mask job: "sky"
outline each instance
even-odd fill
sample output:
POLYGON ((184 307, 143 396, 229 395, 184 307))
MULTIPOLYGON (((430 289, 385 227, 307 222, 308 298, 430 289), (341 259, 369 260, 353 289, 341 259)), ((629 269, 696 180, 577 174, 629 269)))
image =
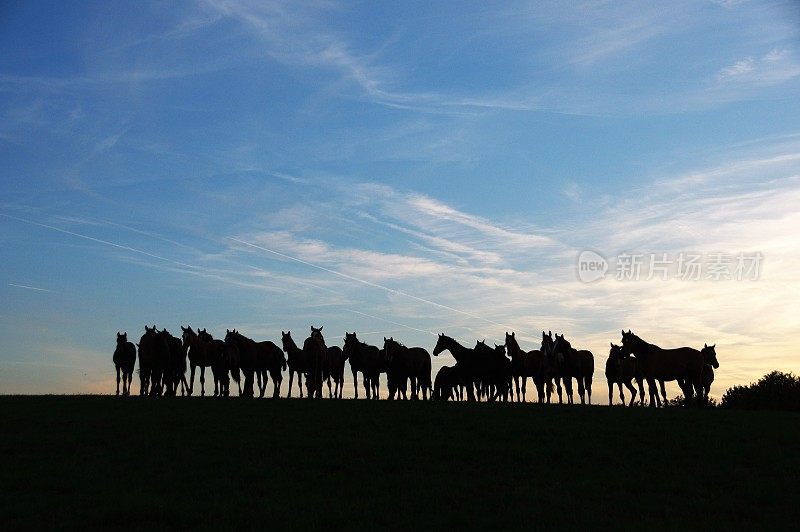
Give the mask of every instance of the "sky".
MULTIPOLYGON (((501 343, 506 331, 515 331, 523 349, 539 348, 542 330, 558 332, 595 355, 594 402, 607 402, 604 368, 610 342, 619 343, 622 328, 664 347, 715 345, 720 364, 712 396, 776 369, 799 373, 800 253, 800 6, 796 2, 718 1, 635 2, 292 2, 211 0, 195 2, 3 2, 0 6, 0 383, 0 393, 114 393, 112 356, 117 330, 137 342, 147 323, 179 334, 181 325, 204 327, 220 338, 231 327, 255 339, 279 342, 282 329, 303 340, 311 325, 322 326, 328 344, 341 344, 346 331, 379 346, 385 336, 431 349, 441 331, 472 347, 477 339, 501 343), (589 283, 579 266, 585 250, 608 270, 589 283), (696 277, 682 275, 689 255, 701 266, 696 277), (756 268, 735 269, 745 259, 756 268)), ((454 360, 446 353, 433 361, 434 371, 454 360)))

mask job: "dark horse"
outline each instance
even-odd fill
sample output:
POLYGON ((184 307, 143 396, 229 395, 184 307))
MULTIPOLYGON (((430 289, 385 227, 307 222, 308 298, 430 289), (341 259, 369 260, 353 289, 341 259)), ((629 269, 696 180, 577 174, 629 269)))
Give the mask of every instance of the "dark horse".
POLYGON ((166 358, 162 365, 162 384, 164 388, 163 393, 168 396, 176 396, 178 385, 181 385, 181 395, 185 394, 189 387, 185 377, 186 369, 186 350, 183 345, 181 339, 177 338, 172 335, 165 328, 158 333, 161 337, 166 348, 166 358))
POLYGON ((622 331, 622 356, 633 354, 637 360, 637 369, 641 374, 643 379, 647 380, 650 397, 650 404, 653 408, 661 403, 656 386, 656 381, 678 381, 688 402, 692 398, 693 390, 702 405, 702 374, 704 365, 703 354, 698 350, 688 347, 665 349, 645 341, 630 331, 622 331))
POLYGON ((273 383, 273 398, 278 398, 280 393, 280 388, 282 381, 282 371, 287 369, 287 361, 281 348, 277 346, 274 342, 268 340, 255 343, 258 347, 256 353, 255 367, 259 390, 259 397, 264 397, 268 381, 267 374, 272 377, 273 383))
POLYGON ((322 333, 323 327, 317 328, 311 326, 311 335, 304 341, 303 350, 304 356, 308 362, 308 367, 306 375, 307 398, 322 398, 322 386, 324 370, 326 365, 327 349, 322 333))
POLYGON ((623 385, 631 392, 631 400, 628 406, 632 406, 636 401, 637 389, 631 382, 637 377, 637 362, 635 358, 622 356, 622 347, 611 343, 608 357, 605 368, 605 373, 608 385, 609 397, 609 405, 613 404, 613 387, 615 383, 618 387, 620 396, 623 405, 625 405, 625 397, 623 385))
POLYGON ((562 392, 561 381, 564 362, 563 356, 556 356, 554 349, 554 341, 551 330, 546 334, 542 331, 542 339, 540 351, 543 358, 543 364, 542 375, 546 388, 547 403, 550 405, 553 386, 555 382, 560 405, 562 402, 562 392))
POLYGON ((569 405, 573 403, 572 390, 572 378, 577 379, 578 393, 582 404, 591 404, 591 391, 594 368, 594 356, 589 350, 577 350, 561 335, 556 334, 555 341, 551 350, 557 359, 563 360, 561 368, 561 377, 566 391, 569 405))
POLYGON ((358 388, 357 373, 362 372, 364 389, 367 399, 378 399, 380 373, 387 370, 385 357, 379 348, 359 341, 355 333, 346 333, 344 341, 343 353, 348 358, 353 376, 355 398, 358 399, 358 388))
POLYGON ((226 330, 226 334, 224 342, 227 348, 228 356, 234 356, 238 358, 241 370, 244 376, 244 383, 242 391, 242 395, 248 397, 254 397, 254 385, 255 375, 260 348, 258 343, 253 340, 242 335, 236 329, 232 330, 226 330))
POLYGON ((421 347, 407 347, 391 338, 384 338, 384 351, 390 370, 386 375, 389 382, 390 399, 394 396, 393 388, 397 389, 402 385, 401 391, 405 399, 405 379, 410 381, 412 399, 418 399, 420 390, 424 399, 428 399, 428 393, 432 391, 431 376, 431 357, 427 350, 421 347))
POLYGON ((438 337, 436 345, 433 351, 433 355, 437 356, 444 351, 449 351, 456 361, 456 367, 460 373, 461 379, 465 385, 467 392, 467 399, 471 401, 475 400, 474 386, 475 381, 479 378, 476 357, 474 350, 463 346, 452 338, 441 333, 438 337))
POLYGON ((127 333, 122 333, 118 332, 117 335, 116 347, 113 356, 113 360, 116 371, 116 395, 120 394, 119 384, 122 377, 123 389, 123 395, 129 395, 131 382, 136 360, 136 348, 132 342, 127 341, 127 333))
POLYGON ((324 377, 327 383, 330 398, 342 398, 344 383, 344 368, 347 357, 343 352, 342 348, 335 346, 327 347, 325 371, 324 377), (333 379, 334 385, 333 391, 331 388, 331 379, 333 379))
POLYGON ((715 344, 710 346, 705 343, 701 353, 703 354, 704 362, 704 367, 702 375, 702 388, 703 386, 702 400, 704 404, 708 404, 710 389, 715 377, 714 370, 720 368, 715 349, 715 344))
POLYGON ((456 391, 459 386, 463 385, 463 378, 460 374, 460 372, 456 367, 444 366, 437 372, 434 382, 434 386, 432 394, 433 399, 446 401, 450 399, 454 400, 458 398, 456 391))
POLYGON ((483 341, 477 341, 474 349, 477 358, 479 379, 481 394, 486 396, 487 400, 492 401, 501 398, 506 402, 511 391, 512 371, 511 361, 505 356, 505 345, 495 345, 493 349, 483 341))
POLYGON ((506 351, 511 358, 512 372, 518 401, 526 402, 526 385, 528 377, 532 378, 534 384, 537 390, 539 403, 543 403, 545 394, 544 363, 544 358, 540 350, 533 350, 526 352, 520 348, 515 336, 515 331, 510 333, 506 332, 505 339, 505 343, 506 351), (520 377, 522 379, 521 396, 520 393, 520 377))
MULTIPOLYGON (((228 349, 223 341, 214 339, 204 330, 197 334, 190 326, 185 328, 181 326, 183 345, 188 352, 189 360, 195 362, 202 361, 211 367, 214 384, 214 396, 229 396, 228 359, 228 349)), ((204 395, 204 370, 205 364, 196 364, 201 366, 201 395, 204 395)), ((194 366, 192 365, 192 381, 193 383, 194 366)), ((193 392, 189 387, 189 396, 193 392)))
POLYGON ((289 331, 285 332, 281 331, 283 349, 287 356, 287 362, 289 374, 289 384, 286 398, 291 397, 294 375, 297 374, 298 385, 300 397, 303 398, 302 376, 308 372, 309 364, 306 353, 297 346, 289 331))
MULTIPOLYGON (((138 346, 140 386, 140 395, 149 395, 151 392, 151 380, 154 381, 154 374, 157 366, 156 359, 156 355, 157 345, 160 339, 157 334, 155 325, 151 328, 145 326, 145 332, 140 339, 138 346)), ((152 388, 156 388, 156 383, 152 381, 152 388)))
POLYGON ((230 396, 230 380, 231 378, 236 382, 239 396, 242 396, 238 350, 227 347, 223 340, 215 339, 205 328, 197 331, 197 336, 204 341, 214 343, 216 352, 211 367, 215 385, 215 395, 226 396, 230 396))

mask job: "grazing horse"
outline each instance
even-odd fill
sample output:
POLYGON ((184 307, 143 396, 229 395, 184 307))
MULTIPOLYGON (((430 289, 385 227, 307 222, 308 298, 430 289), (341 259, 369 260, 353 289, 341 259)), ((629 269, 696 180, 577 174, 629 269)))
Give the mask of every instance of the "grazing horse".
POLYGON ((117 332, 116 347, 113 356, 113 361, 116 371, 116 395, 120 395, 120 391, 119 387, 121 378, 119 374, 122 374, 123 394, 126 396, 130 394, 130 386, 132 381, 132 377, 136 361, 136 348, 132 342, 127 341, 127 333, 123 333, 117 332))
POLYGON ((238 357, 240 368, 244 376, 244 383, 242 391, 242 396, 249 397, 254 397, 254 384, 259 348, 257 342, 240 334, 236 329, 232 330, 226 330, 226 334, 224 342, 226 347, 226 352, 228 357, 238 357))
POLYGON ((331 346, 327 348, 325 372, 324 378, 326 379, 329 392, 329 398, 342 398, 344 383, 344 366, 347 358, 342 349, 337 346, 331 346), (333 392, 331 388, 331 379, 333 379, 334 385, 333 392))
POLYGON ((642 378, 647 380, 650 397, 650 403, 652 407, 660 406, 661 402, 656 387, 656 381, 667 381, 676 380, 681 384, 688 404, 693 392, 697 393, 700 404, 702 404, 702 375, 704 363, 702 353, 695 349, 688 347, 665 349, 645 341, 630 331, 626 332, 622 330, 622 356, 633 354, 637 360, 637 371, 641 371, 642 378))
POLYGON ((322 333, 322 327, 318 328, 311 326, 311 335, 304 341, 303 352, 309 363, 308 369, 306 376, 307 398, 322 398, 322 388, 323 374, 326 363, 327 350, 322 333))
POLYGON ((608 385, 609 395, 609 405, 613 404, 613 387, 615 383, 618 387, 620 396, 623 406, 625 405, 625 397, 623 389, 623 384, 631 393, 631 400, 629 406, 631 406, 635 403, 637 392, 636 387, 631 383, 637 376, 636 358, 630 357, 623 357, 621 346, 611 343, 608 358, 606 362, 605 373, 608 385))
POLYGON ((287 362, 289 373, 289 385, 287 394, 287 398, 291 397, 293 382, 293 378, 295 374, 297 375, 298 385, 300 397, 303 398, 302 376, 308 372, 309 362, 305 353, 297 345, 291 335, 290 331, 282 332, 282 343, 283 349, 287 356, 287 362))
POLYGON ((463 383, 463 378, 457 367, 443 366, 437 373, 434 381, 434 385, 432 393, 432 399, 446 401, 450 399, 454 400, 458 398, 456 391, 457 387, 463 383))
POLYGON ((273 398, 278 398, 282 381, 282 371, 287 368, 287 361, 281 348, 277 346, 274 342, 268 340, 256 343, 257 348, 256 353, 255 366, 259 389, 259 397, 264 397, 268 381, 267 374, 272 377, 273 383, 273 398))
POLYGON ((544 367, 544 358, 540 350, 534 350, 526 352, 521 349, 515 337, 515 331, 510 333, 506 332, 505 339, 506 352, 511 356, 512 374, 516 390, 517 397, 517 401, 526 402, 526 385, 528 377, 531 377, 537 390, 539 403, 543 403, 545 394, 544 367), (520 393, 520 377, 522 380, 521 396, 520 393))
POLYGON ((444 351, 449 351, 456 361, 456 366, 461 373, 462 379, 467 391, 467 399, 471 401, 475 401, 475 395, 473 386, 475 382, 480 376, 478 373, 477 358, 474 350, 463 346, 452 338, 440 332, 432 355, 437 356, 444 351))
POLYGON ((379 348, 359 341, 355 333, 345 333, 344 341, 343 353, 349 360, 354 381, 355 398, 358 399, 357 373, 362 372, 363 384, 367 399, 379 399, 379 381, 380 373, 387 371, 385 356, 379 348))
MULTIPOLYGON (((156 355, 156 345, 159 339, 156 331, 156 327, 154 324, 152 328, 145 326, 145 332, 140 339, 138 346, 140 385, 140 395, 150 395, 151 391, 151 382, 153 378, 154 369, 156 365, 155 359, 156 355)), ((152 383, 152 387, 155 387, 155 383, 152 383)))
POLYGON ((428 399, 428 392, 432 390, 431 377, 431 357, 427 350, 421 347, 407 347, 391 338, 384 338, 384 350, 390 370, 387 374, 390 391, 390 398, 395 397, 392 388, 398 389, 401 384, 401 390, 405 399, 405 378, 410 381, 412 399, 418 399, 420 390, 424 399, 428 399))
POLYGON ((560 405, 562 402, 562 393, 561 380, 564 362, 563 356, 557 356, 554 350, 554 341, 551 330, 546 334, 542 331, 542 340, 540 349, 543 359, 543 364, 542 375, 543 381, 546 385, 547 404, 550 404, 552 391, 554 382, 557 389, 560 405))
POLYGON ((552 350, 557 358, 563 358, 562 375, 562 380, 566 391, 569 404, 573 404, 572 389, 572 378, 576 379, 578 384, 578 393, 582 404, 591 404, 591 393, 592 381, 594 370, 594 358, 592 353, 587 350, 578 350, 572 347, 569 341, 565 339, 564 335, 559 335, 557 333, 552 350))

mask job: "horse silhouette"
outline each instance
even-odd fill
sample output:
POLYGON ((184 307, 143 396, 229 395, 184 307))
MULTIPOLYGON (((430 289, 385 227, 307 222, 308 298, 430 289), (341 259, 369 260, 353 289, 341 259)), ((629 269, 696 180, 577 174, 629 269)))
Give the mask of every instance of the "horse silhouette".
POLYGON ((551 330, 546 335, 543 330, 542 335, 542 340, 540 348, 543 358, 543 366, 542 375, 546 388, 546 392, 547 404, 550 404, 553 387, 554 382, 556 387, 559 400, 559 404, 562 404, 562 389, 561 384, 564 361, 563 356, 557 356, 554 350, 554 340, 551 330))
POLYGON ((355 398, 358 398, 357 372, 362 372, 363 384, 367 399, 379 399, 379 380, 380 374, 387 371, 387 360, 379 348, 360 341, 357 337, 355 332, 351 333, 346 332, 344 342, 343 353, 348 357, 353 375, 354 383, 355 398))
POLYGON ((120 381, 122 378, 123 389, 122 393, 125 397, 130 394, 130 387, 136 361, 136 348, 132 342, 127 341, 127 333, 123 333, 117 332, 116 348, 113 354, 113 361, 116 371, 116 395, 120 395, 120 381))
POLYGON ((327 350, 322 333, 322 327, 318 328, 311 326, 311 335, 304 341, 303 348, 303 352, 309 363, 308 369, 306 375, 307 398, 322 398, 322 385, 324 369, 326 364, 327 350))
MULTIPOLYGON (((214 360, 218 353, 214 344, 206 339, 200 338, 196 332, 190 326, 185 328, 181 325, 183 343, 188 355, 190 370, 189 389, 188 394, 192 396, 196 368, 199 367, 200 371, 201 396, 205 396, 204 382, 205 384, 205 367, 212 367, 214 360)), ((217 378, 215 378, 215 389, 217 382, 217 378)))
POLYGON ((446 401, 451 399, 454 400, 459 399, 457 392, 458 386, 464 386, 465 381, 463 376, 457 367, 443 366, 437 373, 434 382, 432 395, 432 399, 446 401))
POLYGON ((698 396, 698 400, 702 405, 702 374, 704 365, 703 354, 698 350, 688 347, 665 349, 645 341, 630 331, 626 332, 622 330, 622 356, 633 354, 637 360, 637 369, 640 368, 643 379, 647 380, 650 398, 650 406, 655 407, 661 404, 656 387, 656 381, 677 381, 683 390, 687 403, 692 399, 694 391, 698 396))
POLYGON ((226 329, 225 344, 228 357, 238 357, 240 368, 244 377, 244 382, 242 390, 242 396, 249 397, 254 397, 254 385, 257 362, 260 349, 258 343, 251 339, 244 336, 235 329, 231 330, 226 329))
POLYGON ((190 369, 190 376, 187 395, 192 396, 196 368, 200 367, 201 396, 205 396, 205 367, 211 367, 215 386, 214 396, 224 395, 224 390, 219 389, 220 385, 224 386, 224 378, 221 374, 223 364, 221 360, 225 355, 224 343, 218 343, 206 333, 207 336, 202 336, 193 330, 191 326, 185 327, 181 326, 183 347, 188 354, 190 369))
POLYGON ((293 382, 293 378, 295 374, 297 375, 299 394, 301 398, 303 397, 302 376, 308 372, 309 365, 309 361, 306 354, 297 345, 291 335, 290 331, 282 332, 282 343, 283 349, 287 356, 287 362, 289 373, 289 385, 287 393, 287 398, 291 397, 293 382))
POLYGON ((526 352, 520 348, 515 336, 515 331, 510 333, 506 332, 505 339, 505 344, 506 350, 511 358, 512 369, 512 373, 518 401, 526 402, 526 385, 528 377, 532 379, 537 390, 539 403, 543 403, 545 392, 544 365, 544 357, 540 350, 533 350, 526 352), (522 381, 521 394, 520 396, 520 377, 522 381))
POLYGON ((215 386, 214 391, 215 396, 230 396, 230 380, 232 379, 236 382, 239 396, 241 396, 242 392, 240 376, 240 364, 238 350, 232 347, 227 346, 223 340, 215 339, 205 328, 198 331, 197 335, 200 339, 212 344, 212 359, 211 368, 215 386))
POLYGON ((505 355, 505 345, 488 346, 484 340, 476 342, 475 351, 478 368, 479 387, 480 391, 479 397, 483 396, 491 402, 501 398, 506 402, 511 391, 512 367, 511 361, 505 355))
POLYGON ((188 389, 188 384, 185 377, 186 369, 186 351, 180 339, 173 336, 165 328, 158 333, 166 347, 166 357, 163 362, 162 375, 163 394, 169 396, 176 396, 178 386, 181 385, 181 395, 184 395, 188 389))
POLYGON ((591 404, 591 391, 594 368, 594 356, 589 350, 578 350, 572 347, 569 341, 562 335, 557 334, 552 349, 556 358, 564 359, 561 369, 562 382, 565 388, 569 405, 573 403, 572 379, 576 379, 578 386, 578 393, 582 404, 591 404))
POLYGON ((138 346, 140 386, 140 395, 150 395, 155 364, 156 350, 156 345, 159 340, 156 330, 156 326, 154 324, 152 328, 145 326, 145 332, 141 337, 138 346))
POLYGON ((424 399, 428 399, 428 393, 432 391, 431 376, 431 357, 427 350, 421 347, 408 347, 393 339, 384 337, 384 351, 388 364, 387 379, 389 387, 390 398, 394 397, 395 391, 402 387, 401 391, 405 400, 406 379, 410 382, 412 399, 418 399, 420 390, 424 399))
POLYGON ((344 385, 344 368, 347 357, 339 346, 331 346, 327 348, 325 371, 324 378, 327 382, 329 393, 329 398, 341 398, 344 385), (333 379, 334 385, 333 392, 331 388, 331 379, 333 379))
POLYGON ((710 346, 705 343, 701 353, 703 354, 704 366, 702 376, 702 388, 703 386, 702 400, 704 404, 708 404, 710 389, 715 377, 714 370, 720 368, 715 349, 715 344, 710 346))
POLYGON ((255 367, 259 390, 259 397, 264 397, 268 381, 268 373, 273 381, 273 398, 279 397, 282 380, 282 371, 287 368, 287 361, 281 348, 277 346, 274 342, 267 340, 268 341, 255 342, 258 348, 256 352, 255 367))
POLYGON ((474 383, 479 378, 476 357, 474 350, 466 347, 450 337, 440 333, 432 355, 437 356, 444 351, 449 351, 456 361, 456 366, 462 378, 461 380, 466 388, 467 395, 467 399, 471 401, 475 401, 474 383))
POLYGON ((630 407, 635 403, 637 392, 637 388, 631 383, 637 376, 637 362, 635 357, 623 357, 621 347, 610 342, 610 349, 608 358, 606 362, 605 373, 608 385, 609 395, 609 405, 613 404, 613 388, 615 384, 618 386, 620 397, 623 405, 626 405, 623 384, 631 393, 630 407))

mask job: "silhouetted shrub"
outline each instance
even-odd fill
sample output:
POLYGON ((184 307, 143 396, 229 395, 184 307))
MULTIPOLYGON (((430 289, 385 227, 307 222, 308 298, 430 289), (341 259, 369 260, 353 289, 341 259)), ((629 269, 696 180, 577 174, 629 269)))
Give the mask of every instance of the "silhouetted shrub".
MULTIPOLYGON (((696 397, 691 400, 688 405, 686 400, 683 395, 679 395, 671 399, 669 399, 666 404, 666 406, 670 407, 674 407, 697 406, 697 399, 696 397)), ((714 408, 718 406, 717 400, 713 397, 709 396, 708 400, 705 407, 714 408)))
POLYGON ((791 373, 785 373, 778 371, 774 371, 762 377, 758 382, 745 386, 740 384, 727 390, 721 399, 721 406, 727 408, 758 409, 775 409, 800 411, 800 378, 791 373))

